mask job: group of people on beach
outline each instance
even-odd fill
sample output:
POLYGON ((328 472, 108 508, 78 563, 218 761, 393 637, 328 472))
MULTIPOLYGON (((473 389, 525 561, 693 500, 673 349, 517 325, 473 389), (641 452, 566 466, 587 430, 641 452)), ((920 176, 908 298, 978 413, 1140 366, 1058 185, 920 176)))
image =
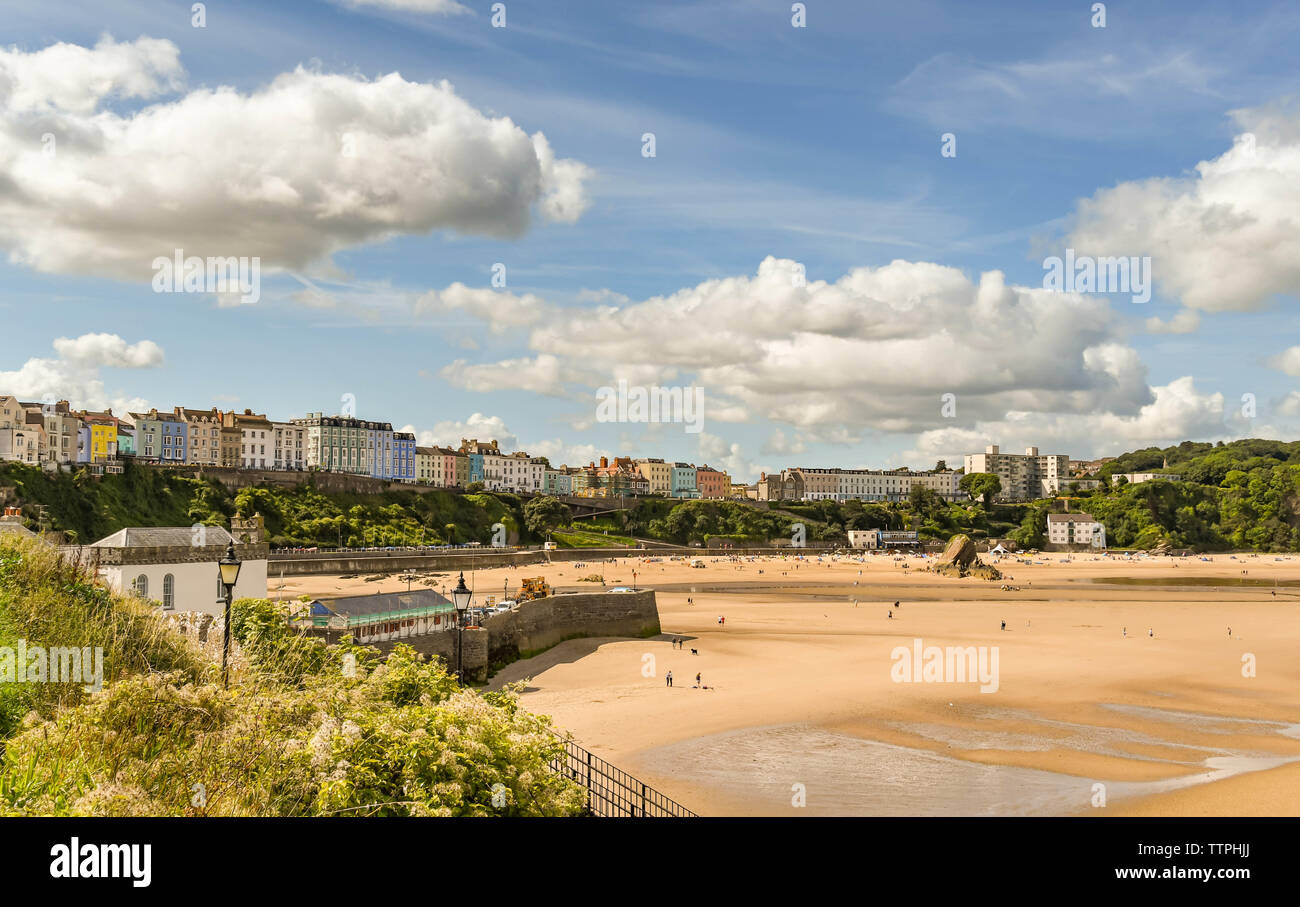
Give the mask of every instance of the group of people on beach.
MULTIPOLYGON (((695 688, 707 689, 709 688, 702 684, 702 673, 697 671, 695 688)), ((666 671, 666 686, 670 688, 673 687, 673 675, 671 670, 666 671)))

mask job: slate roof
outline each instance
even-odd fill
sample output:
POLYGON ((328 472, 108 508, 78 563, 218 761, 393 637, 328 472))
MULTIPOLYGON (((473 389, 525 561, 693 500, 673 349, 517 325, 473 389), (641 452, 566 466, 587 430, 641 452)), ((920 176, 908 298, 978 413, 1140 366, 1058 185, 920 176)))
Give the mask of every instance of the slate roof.
MULTIPOLYGON (((93 543, 90 547, 103 548, 172 547, 191 546, 193 537, 193 527, 127 527, 93 543)), ((206 546, 226 545, 233 539, 224 528, 217 526, 206 526, 206 546)))
POLYGON ((38 538, 37 534, 28 529, 20 523, 10 522, 0 522, 0 535, 8 533, 26 538, 38 538))
POLYGON ((323 616, 326 612, 346 616, 356 616, 428 608, 451 603, 449 599, 433 589, 422 589, 409 592, 382 593, 369 595, 333 598, 318 598, 313 602, 312 613, 316 616, 323 616))

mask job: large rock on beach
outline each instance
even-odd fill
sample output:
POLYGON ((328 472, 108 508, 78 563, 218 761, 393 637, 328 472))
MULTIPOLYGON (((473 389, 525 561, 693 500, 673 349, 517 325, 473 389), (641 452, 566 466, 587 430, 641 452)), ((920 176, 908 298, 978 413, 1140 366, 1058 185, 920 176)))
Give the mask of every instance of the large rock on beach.
POLYGON ((1000 580, 1002 576, 1001 572, 991 565, 985 564, 978 559, 974 543, 966 534, 958 534, 951 539, 940 556, 937 564, 932 567, 932 571, 942 575, 960 578, 970 576, 991 580, 1000 580))

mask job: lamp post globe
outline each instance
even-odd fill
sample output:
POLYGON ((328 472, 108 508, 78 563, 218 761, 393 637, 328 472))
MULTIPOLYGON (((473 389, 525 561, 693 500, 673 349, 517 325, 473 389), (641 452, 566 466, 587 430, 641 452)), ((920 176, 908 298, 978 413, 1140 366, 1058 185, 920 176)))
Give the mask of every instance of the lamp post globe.
POLYGON ((466 614, 472 598, 472 592, 466 585, 464 579, 463 572, 461 570, 457 585, 451 592, 451 597, 457 612, 457 627, 458 631, 457 646, 457 674, 459 682, 463 685, 464 680, 463 665, 463 632, 466 614))
POLYGON ((228 688, 228 659, 230 646, 231 622, 231 609, 234 589, 236 585, 242 564, 235 553, 233 537, 228 544, 225 556, 218 562, 220 579, 224 592, 224 621, 222 663, 222 672, 223 688, 228 688))

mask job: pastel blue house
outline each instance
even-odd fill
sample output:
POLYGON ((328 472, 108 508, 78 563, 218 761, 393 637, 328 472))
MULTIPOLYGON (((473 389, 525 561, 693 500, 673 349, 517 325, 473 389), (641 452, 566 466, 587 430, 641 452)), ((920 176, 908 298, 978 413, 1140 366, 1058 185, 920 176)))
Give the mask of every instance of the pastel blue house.
POLYGON ((671 475, 671 496, 675 498, 696 498, 700 496, 697 485, 697 471, 695 465, 678 462, 673 465, 671 475))
POLYGON ((405 482, 414 482, 416 477, 415 452, 416 442, 415 435, 411 433, 394 432, 393 437, 393 480, 405 482))

